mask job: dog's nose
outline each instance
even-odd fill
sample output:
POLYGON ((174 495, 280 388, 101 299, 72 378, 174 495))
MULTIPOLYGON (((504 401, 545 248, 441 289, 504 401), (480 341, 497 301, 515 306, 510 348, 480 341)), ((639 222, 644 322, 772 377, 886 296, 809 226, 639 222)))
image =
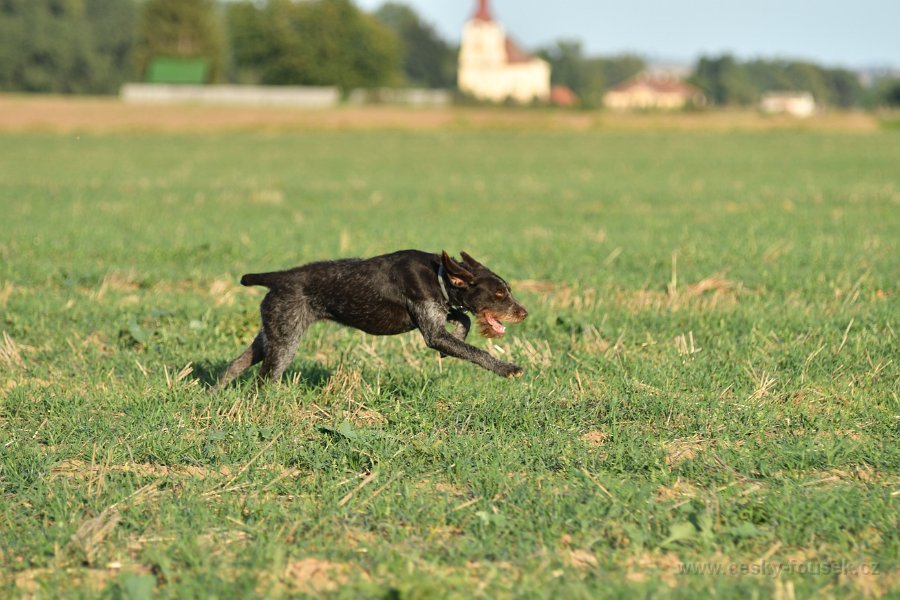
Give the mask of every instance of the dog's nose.
POLYGON ((519 309, 519 315, 523 320, 528 316, 528 312, 525 308, 520 306, 519 309))

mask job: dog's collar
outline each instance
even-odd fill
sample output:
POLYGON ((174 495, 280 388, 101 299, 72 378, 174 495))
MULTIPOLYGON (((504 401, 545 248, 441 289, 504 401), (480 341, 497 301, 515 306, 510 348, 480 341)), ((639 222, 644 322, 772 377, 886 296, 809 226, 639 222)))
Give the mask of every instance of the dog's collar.
POLYGON ((443 298, 446 304, 452 309, 461 310, 466 310, 461 305, 457 305, 452 302, 449 296, 445 281, 446 277, 446 270, 443 264, 440 264, 437 275, 437 277, 443 298))
POLYGON ((448 292, 446 286, 445 279, 446 271, 444 266, 442 263, 439 265, 438 276, 438 280, 444 301, 451 304, 448 292))

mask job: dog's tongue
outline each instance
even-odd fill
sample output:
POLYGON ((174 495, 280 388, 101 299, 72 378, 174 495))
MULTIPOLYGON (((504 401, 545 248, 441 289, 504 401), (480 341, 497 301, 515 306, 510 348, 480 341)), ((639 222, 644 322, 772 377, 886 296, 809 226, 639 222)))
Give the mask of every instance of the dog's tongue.
POLYGON ((505 333, 505 326, 500 322, 496 319, 486 314, 486 319, 488 323, 492 328, 496 332, 501 335, 505 333))

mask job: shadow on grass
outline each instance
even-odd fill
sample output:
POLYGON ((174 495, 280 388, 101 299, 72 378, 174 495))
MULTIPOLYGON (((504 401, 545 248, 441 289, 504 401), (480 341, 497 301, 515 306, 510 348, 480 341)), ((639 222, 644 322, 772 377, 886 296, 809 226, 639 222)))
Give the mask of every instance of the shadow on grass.
MULTIPOLYGON (((333 372, 316 363, 308 362, 301 362, 288 368, 282 377, 282 383, 308 390, 319 389, 325 386, 333 372)), ((194 379, 198 381, 202 387, 208 390, 215 384, 228 365, 227 361, 210 362, 206 361, 194 365, 193 371, 194 379)), ((228 386, 242 386, 246 383, 256 380, 258 370, 258 366, 250 368, 228 386)))

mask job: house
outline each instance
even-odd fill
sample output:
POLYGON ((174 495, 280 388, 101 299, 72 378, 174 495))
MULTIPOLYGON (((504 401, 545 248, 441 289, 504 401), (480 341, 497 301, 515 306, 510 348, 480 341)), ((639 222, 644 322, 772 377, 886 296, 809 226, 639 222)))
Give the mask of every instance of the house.
POLYGON ((760 109, 767 114, 787 114, 795 117, 804 118, 809 117, 815 114, 817 108, 813 95, 809 92, 768 92, 763 94, 760 104, 760 109))
POLYGON ((577 105, 579 101, 578 97, 572 89, 564 85, 555 85, 551 87, 550 98, 550 102, 554 105, 567 108, 577 105))
POLYGON ((513 40, 507 36, 501 25, 492 17, 488 0, 478 0, 474 16, 464 25, 459 56, 458 77, 458 86, 461 91, 470 94, 477 99, 498 102, 512 100, 521 103, 550 100, 550 65, 545 61, 531 56, 517 46, 513 40))
POLYGON ((644 73, 613 88, 604 95, 604 104, 607 108, 619 110, 642 109, 654 109, 671 110, 680 109, 690 105, 697 106, 704 106, 707 100, 700 90, 676 77, 668 74, 657 74, 653 75, 644 73))

